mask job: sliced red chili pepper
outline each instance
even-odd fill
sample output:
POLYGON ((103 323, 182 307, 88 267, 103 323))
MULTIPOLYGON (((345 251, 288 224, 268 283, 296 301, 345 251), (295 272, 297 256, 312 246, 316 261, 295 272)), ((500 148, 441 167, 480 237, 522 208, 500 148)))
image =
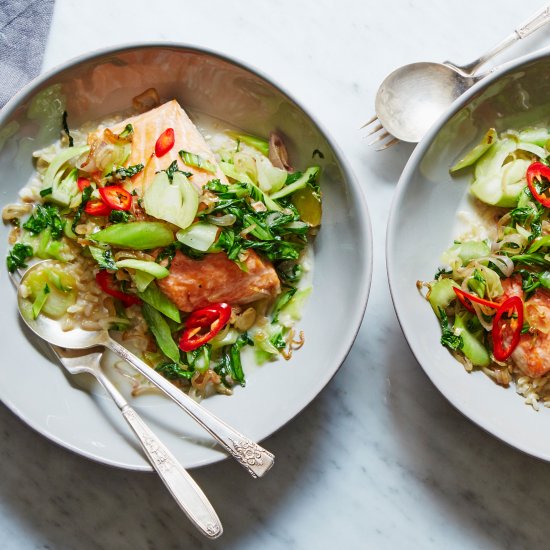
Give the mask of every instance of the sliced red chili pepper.
POLYGON ((523 326, 523 301, 517 296, 512 296, 502 303, 494 316, 492 328, 493 352, 494 357, 499 361, 504 361, 509 358, 519 343, 523 326), (509 320, 502 320, 506 313, 509 320), (517 318, 512 318, 514 310, 516 313, 517 318))
POLYGON ((117 185, 116 185, 99 188, 99 192, 104 202, 112 209, 126 211, 130 210, 132 205, 132 195, 122 187, 117 185))
POLYGON ((534 162, 527 169, 526 175, 528 186, 534 198, 545 207, 550 208, 550 198, 545 194, 547 191, 543 193, 539 193, 535 185, 534 180, 542 181, 543 179, 548 180, 547 183, 550 183, 550 167, 540 162, 534 162))
POLYGON ((132 305, 141 303, 141 300, 135 295, 125 293, 115 287, 114 276, 106 270, 100 270, 96 275, 96 282, 105 293, 118 299, 122 302, 125 307, 128 307, 132 305))
POLYGON ((473 313, 475 310, 471 304, 471 301, 487 307, 498 310, 500 308, 500 304, 490 301, 486 300, 475 295, 466 292, 460 288, 456 287, 452 287, 457 297, 467 310, 473 313))
POLYGON ((155 155, 158 157, 162 157, 172 149, 175 143, 175 134, 173 128, 168 128, 160 135, 156 142, 155 147, 155 155))
POLYGON ((84 211, 88 214, 94 216, 108 216, 111 210, 111 208, 100 199, 92 199, 87 202, 84 211))
POLYGON ((179 344, 180 349, 186 352, 194 350, 211 340, 228 322, 231 316, 231 308, 229 304, 225 303, 216 303, 196 310, 189 316, 186 322, 184 331, 181 337, 179 344))
POLYGON ((77 185, 80 191, 82 191, 87 187, 91 185, 90 180, 86 178, 82 177, 79 177, 77 181, 77 185))

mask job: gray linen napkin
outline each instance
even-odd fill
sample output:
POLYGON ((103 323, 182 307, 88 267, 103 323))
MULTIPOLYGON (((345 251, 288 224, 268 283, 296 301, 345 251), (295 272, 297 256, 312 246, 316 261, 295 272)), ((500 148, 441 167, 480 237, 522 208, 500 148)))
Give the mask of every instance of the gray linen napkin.
POLYGON ((0 108, 24 85, 39 73, 49 29, 55 0, 0 0, 0 108))

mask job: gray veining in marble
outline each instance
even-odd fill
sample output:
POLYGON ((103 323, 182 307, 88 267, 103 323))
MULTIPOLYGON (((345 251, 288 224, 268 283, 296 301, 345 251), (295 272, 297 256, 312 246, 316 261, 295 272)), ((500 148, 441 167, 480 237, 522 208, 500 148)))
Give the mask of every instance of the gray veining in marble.
MULTIPOLYGON (((79 2, 72 0, 57 0, 44 66, 50 67, 78 53, 129 40, 178 40, 220 50, 249 62, 281 82, 322 121, 342 146, 365 189, 373 220, 375 244, 374 280, 368 310, 356 344, 339 374, 301 415, 264 443, 278 456, 276 466, 264 480, 252 480, 238 465, 228 462, 196 470, 194 475, 218 511, 226 531, 221 539, 210 543, 197 536, 155 476, 111 469, 73 455, 35 434, 4 408, 0 407, 0 548, 7 550, 47 549, 255 549, 412 548, 432 549, 547 548, 550 530, 546 507, 550 500, 550 466, 506 446, 465 419, 435 390, 413 357, 398 326, 387 287, 384 258, 385 227, 393 189, 413 146, 399 145, 383 155, 368 149, 357 128, 370 117, 376 87, 386 74, 401 64, 426 59, 466 62, 494 44, 541 4, 541 0, 497 0, 452 2, 396 0, 243 1, 236 4, 220 0, 147 2, 143 0, 79 2)), ((549 44, 549 31, 544 31, 504 55, 502 59, 549 44)))

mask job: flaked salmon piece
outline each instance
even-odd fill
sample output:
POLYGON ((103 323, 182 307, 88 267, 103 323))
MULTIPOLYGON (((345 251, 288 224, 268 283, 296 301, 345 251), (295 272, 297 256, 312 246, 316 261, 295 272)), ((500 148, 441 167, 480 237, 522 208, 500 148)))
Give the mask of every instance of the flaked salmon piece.
MULTIPOLYGON (((514 363, 525 375, 535 378, 542 376, 550 370, 550 293, 542 289, 537 289, 529 299, 524 302, 524 318, 530 327, 529 331, 521 336, 519 343, 511 356, 514 363)), ((524 295, 520 276, 515 276, 503 281, 502 285, 506 298, 513 296, 518 296, 523 299, 524 295)))
POLYGON ((247 304, 262 298, 272 298, 280 292, 280 283, 277 275, 271 263, 262 259, 252 250, 248 250, 244 262, 246 271, 244 271, 224 253, 214 253, 208 254, 201 260, 193 260, 178 251, 173 259, 168 277, 158 280, 159 287, 176 305, 182 311, 189 312, 212 303, 221 302, 226 302, 232 305, 247 304))
POLYGON ((227 179, 219 167, 215 157, 202 135, 176 100, 172 100, 158 107, 139 115, 133 116, 108 128, 114 133, 118 134, 123 131, 127 124, 132 124, 134 131, 131 153, 126 165, 130 166, 142 163, 145 167, 143 171, 132 178, 131 182, 124 183, 129 190, 135 189, 139 191, 153 179, 157 171, 166 169, 176 159, 180 170, 192 173, 191 181, 197 186, 202 187, 212 179, 219 179, 223 183, 227 183, 227 179), (210 161, 216 168, 215 174, 193 167, 184 164, 178 154, 180 150, 186 151, 198 155, 204 159, 210 161), (175 143, 171 150, 159 158, 155 156, 154 152, 157 139, 168 128, 173 128, 175 135, 175 143))

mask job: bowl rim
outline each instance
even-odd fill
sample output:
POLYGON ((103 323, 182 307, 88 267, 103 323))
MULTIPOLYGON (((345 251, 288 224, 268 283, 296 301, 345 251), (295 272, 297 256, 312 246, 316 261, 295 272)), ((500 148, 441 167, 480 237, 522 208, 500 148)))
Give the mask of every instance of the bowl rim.
POLYGON ((402 331, 415 358, 429 379, 444 397, 463 415, 485 431, 509 445, 531 456, 550 462, 550 451, 547 453, 534 451, 523 444, 519 444, 504 430, 491 426, 482 415, 475 415, 473 411, 465 411, 462 405, 454 395, 447 395, 440 386, 432 377, 422 361, 424 355, 416 344, 414 336, 409 333, 397 302, 397 283, 394 279, 394 267, 395 259, 391 252, 397 238, 397 215, 410 182, 422 159, 445 124, 471 101, 477 94, 486 89, 496 81, 530 63, 546 58, 550 58, 550 46, 527 54, 498 66, 489 74, 456 99, 434 124, 414 150, 406 164, 400 177, 393 197, 387 224, 385 253, 386 257, 386 269, 393 306, 402 331))
MULTIPOLYGON (((18 107, 32 96, 36 88, 51 78, 80 64, 111 55, 116 55, 132 51, 147 49, 167 49, 187 51, 216 58, 253 74, 271 86, 306 115, 329 145, 342 171, 344 179, 348 182, 353 201, 358 203, 357 210, 362 214, 356 219, 365 247, 358 252, 363 255, 362 261, 363 267, 360 288, 356 289, 356 297, 354 313, 350 315, 348 326, 353 327, 349 332, 346 341, 340 343, 340 352, 336 361, 337 367, 318 380, 311 392, 298 409, 277 428, 264 435, 259 441, 266 439, 281 429, 304 410, 321 392, 341 368, 350 352, 360 330, 365 313, 372 283, 373 265, 373 236, 371 219, 367 204, 365 193, 340 147, 320 121, 281 85, 252 64, 209 48, 180 42, 167 41, 127 42, 90 51, 71 58, 41 73, 21 88, 0 110, 0 128, 18 107)), ((0 402, 32 429, 65 449, 98 463, 127 470, 153 472, 152 467, 147 463, 142 466, 101 458, 68 443, 37 424, 29 421, 13 402, 0 395, 0 402)), ((208 459, 187 468, 201 467, 228 459, 228 455, 208 459)))

